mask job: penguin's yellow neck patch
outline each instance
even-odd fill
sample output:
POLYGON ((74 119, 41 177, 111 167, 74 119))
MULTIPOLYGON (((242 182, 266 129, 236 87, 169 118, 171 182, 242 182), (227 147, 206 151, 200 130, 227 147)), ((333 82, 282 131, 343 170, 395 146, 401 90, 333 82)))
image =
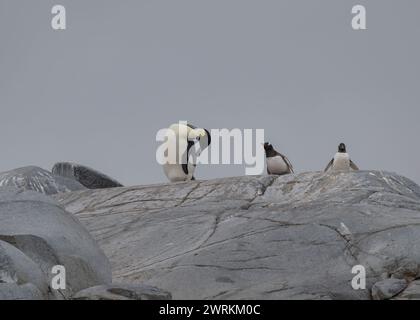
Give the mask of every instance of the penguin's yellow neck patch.
POLYGON ((198 135, 198 136, 203 137, 207 134, 206 133, 204 129, 198 129, 196 130, 198 135))
POLYGON ((204 129, 194 129, 190 131, 189 138, 192 139, 200 138, 206 136, 206 133, 204 129))

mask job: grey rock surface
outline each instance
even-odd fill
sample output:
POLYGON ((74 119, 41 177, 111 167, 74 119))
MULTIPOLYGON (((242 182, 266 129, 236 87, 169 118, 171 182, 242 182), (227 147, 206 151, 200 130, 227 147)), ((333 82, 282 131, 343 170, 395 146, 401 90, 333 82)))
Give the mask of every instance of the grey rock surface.
POLYGON ((0 300, 42 300, 45 298, 36 286, 30 283, 19 285, 15 283, 0 283, 0 300))
POLYGON ((6 242, 0 240, 0 283, 5 284, 17 284, 15 285, 32 283, 43 297, 47 298, 48 294, 48 279, 37 264, 21 251, 12 245, 6 242))
POLYGON ((420 280, 416 280, 412 282, 411 282, 405 290, 400 294, 396 297, 392 299, 394 300, 420 300, 420 280))
POLYGON ((147 284, 171 292, 174 299, 370 299, 372 286, 379 281, 390 278, 403 278, 410 282, 419 277, 420 253, 420 186, 399 175, 380 171, 360 171, 356 172, 327 174, 314 172, 283 176, 241 177, 114 189, 78 191, 54 196, 69 211, 74 213, 90 231, 110 259, 115 281, 147 284), (351 268, 356 265, 363 265, 366 270, 367 290, 353 290, 351 268))
POLYGON ((111 282, 111 271, 108 259, 85 228, 74 216, 63 209, 51 198, 36 192, 10 188, 0 188, 0 297, 21 299, 41 297, 47 299, 69 298, 75 293, 85 288, 101 284, 107 284, 111 282), (52 267, 56 265, 63 265, 66 270, 66 282, 67 286, 65 290, 52 290, 50 285, 53 277, 52 267), (23 294, 27 287, 32 288, 27 295, 23 294))
POLYGON ((74 163, 66 162, 59 162, 54 165, 52 169, 52 173, 56 175, 68 178, 74 179, 84 186, 89 189, 99 189, 120 187, 124 186, 114 179, 100 172, 86 166, 74 163))
POLYGON ((400 293, 407 287, 407 283, 405 279, 401 279, 389 278, 391 279, 386 279, 378 282, 373 285, 372 288, 372 298, 375 300, 386 300, 398 295, 400 293))
POLYGON ((171 294, 169 293, 154 287, 141 285, 113 284, 111 285, 103 285, 85 289, 81 291, 74 295, 72 299, 77 300, 171 300, 171 294))
POLYGON ((29 166, 12 170, 6 172, 0 173, 0 187, 10 187, 21 188, 25 190, 33 190, 48 195, 64 192, 68 192, 86 189, 85 187, 75 180, 55 175, 41 168, 33 166, 29 166))

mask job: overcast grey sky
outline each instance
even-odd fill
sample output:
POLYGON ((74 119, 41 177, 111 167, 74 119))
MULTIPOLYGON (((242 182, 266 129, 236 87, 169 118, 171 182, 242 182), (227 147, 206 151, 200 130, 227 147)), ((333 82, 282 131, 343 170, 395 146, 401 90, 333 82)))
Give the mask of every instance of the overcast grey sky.
MULTIPOLYGON (((420 1, 346 0, 111 0, 0 0, 0 172, 26 165, 37 165, 49 170, 56 161, 73 161, 96 168, 128 185, 165 182, 166 178, 155 159, 157 130, 179 120, 188 120, 195 125, 207 128, 264 128, 266 139, 290 158, 297 172, 323 169, 335 152, 338 142, 346 142, 353 160, 363 169, 393 170, 420 183, 419 105, 420 91, 420 1), (354 31, 351 27, 351 7, 357 4, 366 5, 368 31, 354 31), (54 31, 51 27, 51 9, 57 3, 67 8, 67 31, 54 31)), ((198 166, 196 173, 198 180, 244 174, 244 166, 198 166)))

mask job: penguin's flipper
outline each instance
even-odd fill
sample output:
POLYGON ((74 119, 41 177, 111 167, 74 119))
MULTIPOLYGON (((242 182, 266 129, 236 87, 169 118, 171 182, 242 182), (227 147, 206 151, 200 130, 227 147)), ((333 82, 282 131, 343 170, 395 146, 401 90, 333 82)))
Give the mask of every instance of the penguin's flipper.
POLYGON ((187 175, 188 175, 188 164, 182 164, 182 168, 184 173, 187 175))
POLYGON ((271 175, 271 173, 267 167, 267 174, 270 175, 271 175))
POLYGON ((351 160, 350 161, 350 166, 353 170, 358 171, 359 171, 359 169, 357 165, 351 160))
POLYGON ((283 159, 286 164, 287 165, 290 172, 290 173, 294 173, 293 167, 291 163, 287 157, 282 154, 279 153, 279 154, 283 159))
POLYGON ((188 168, 188 164, 190 155, 190 151, 194 144, 194 142, 190 141, 187 142, 186 158, 186 162, 188 163, 182 163, 182 168, 184 173, 187 175, 189 174, 188 168))
POLYGON ((329 163, 325 169, 324 172, 327 172, 332 166, 334 162, 334 157, 329 163))

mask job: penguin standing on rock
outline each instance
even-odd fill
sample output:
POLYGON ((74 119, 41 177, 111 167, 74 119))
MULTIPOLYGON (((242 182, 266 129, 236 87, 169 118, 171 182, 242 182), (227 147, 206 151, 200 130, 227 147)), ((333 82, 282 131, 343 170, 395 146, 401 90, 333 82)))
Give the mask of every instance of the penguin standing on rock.
POLYGON ((265 152, 267 165, 267 173, 275 175, 283 175, 287 174, 294 173, 292 164, 290 162, 287 157, 276 151, 270 143, 267 142, 263 144, 265 152))
POLYGON ((164 173, 171 182, 175 182, 195 180, 194 173, 196 166, 196 159, 200 153, 210 145, 211 141, 211 137, 208 130, 196 127, 188 123, 180 122, 169 127, 167 133, 166 148, 170 154, 169 158, 173 160, 163 165, 164 173), (195 146, 198 142, 199 147, 199 151, 197 151, 195 146))
POLYGON ((340 143, 338 147, 338 151, 335 155, 334 157, 329 163, 326 168, 324 172, 333 171, 348 171, 355 170, 355 171, 359 170, 359 169, 355 163, 351 160, 349 155, 346 150, 346 146, 344 143, 340 143))

